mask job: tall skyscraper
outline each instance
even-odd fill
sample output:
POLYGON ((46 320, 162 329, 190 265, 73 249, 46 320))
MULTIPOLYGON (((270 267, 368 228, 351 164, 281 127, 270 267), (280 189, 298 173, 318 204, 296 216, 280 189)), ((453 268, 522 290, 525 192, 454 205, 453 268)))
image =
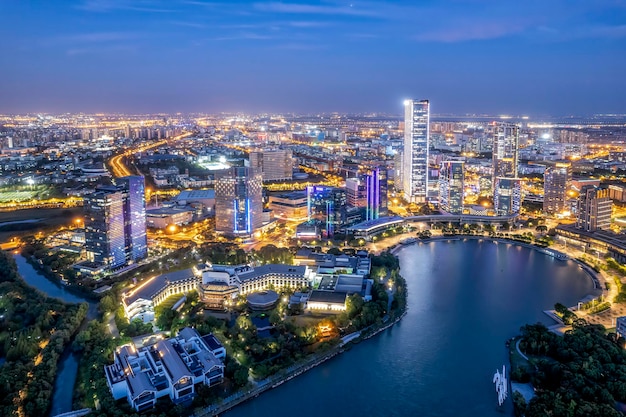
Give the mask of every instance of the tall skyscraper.
POLYGON ((249 155, 250 167, 262 175, 263 182, 270 181, 291 180, 293 176, 293 153, 291 149, 273 149, 271 150, 266 150, 250 152, 249 155))
POLYGON ((263 225, 262 214, 263 210, 262 195, 262 176, 250 167, 233 167, 217 178, 215 186, 215 203, 216 231, 232 236, 250 236, 263 225))
POLYGON ((464 176, 464 161, 442 161, 439 178, 439 203, 440 209, 452 214, 462 214, 463 210, 464 176))
POLYGON ((577 208, 577 214, 576 227, 585 231, 592 232, 601 229, 608 229, 610 225, 612 209, 612 202, 610 198, 608 189, 601 189, 592 185, 587 185, 582 187, 579 197, 577 208))
POLYGON ((518 214, 520 213, 521 205, 521 179, 517 178, 513 178, 495 177, 494 200, 494 208, 497 216, 506 216, 518 214))
POLYGON ((492 158, 493 168, 493 178, 500 177, 517 178, 518 174, 518 159, 519 137, 519 129, 515 124, 499 122, 494 122, 493 129, 493 154, 492 158))
POLYGON ((145 184, 144 177, 140 176, 129 176, 117 179, 117 184, 123 188, 125 194, 124 205, 124 226, 125 244, 127 256, 127 260, 135 260, 143 258, 147 255, 147 245, 145 201, 145 184))
POLYGON ((409 203, 423 203, 427 202, 428 190, 428 175, 429 141, 430 108, 428 100, 405 100, 405 128, 403 152, 404 156, 403 163, 402 186, 404 197, 409 203))
POLYGON ((558 162, 553 166, 547 166, 544 175, 544 193, 543 210, 548 214, 557 214, 562 212, 566 209, 567 193, 571 182, 572 174, 571 163, 567 162, 558 162))
POLYGON ((363 176, 366 184, 366 213, 365 220, 373 220, 387 215, 387 172, 385 167, 375 167, 363 176))
POLYGON ((112 268, 116 268, 130 262, 137 261, 147 255, 147 245, 145 213, 144 180, 141 176, 131 176, 118 179, 115 186, 99 186, 94 193, 85 196, 84 202, 86 250, 90 261, 112 268))

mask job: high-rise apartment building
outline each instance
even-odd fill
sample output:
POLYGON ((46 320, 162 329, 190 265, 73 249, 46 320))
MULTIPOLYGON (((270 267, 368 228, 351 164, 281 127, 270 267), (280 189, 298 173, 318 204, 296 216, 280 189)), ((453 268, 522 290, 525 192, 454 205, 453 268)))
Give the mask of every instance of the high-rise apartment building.
POLYGON ((254 151, 249 153, 250 168, 261 174, 264 182, 271 181, 291 180, 293 177, 293 153, 291 149, 273 149, 269 150, 254 151))
POLYGON ((519 214, 521 207, 522 200, 521 195, 521 179, 517 178, 513 178, 495 177, 494 198, 494 208, 497 216, 506 216, 519 214))
POLYGON ((518 174, 518 159, 519 137, 519 129, 517 125, 509 123, 499 122, 494 122, 493 129, 493 154, 492 158, 493 168, 493 178, 501 177, 512 178, 517 178, 518 174))
POLYGON ((463 210, 464 175, 464 161, 442 161, 439 177, 439 205, 440 209, 452 214, 462 214, 463 210))
POLYGON ((567 206, 567 194, 572 177, 572 167, 570 162, 558 162, 553 166, 547 166, 544 175, 544 194, 543 209, 545 213, 553 215, 565 211, 567 206))
POLYGON ((262 175, 250 167, 232 167, 217 178, 215 185, 215 207, 216 231, 231 236, 250 236, 261 227, 263 222, 262 215, 263 210, 262 195, 262 175))
POLYGON ((119 178, 116 186, 102 186, 97 188, 95 192, 85 196, 84 203, 86 249, 89 260, 101 265, 105 265, 109 268, 116 268, 130 262, 136 261, 147 256, 147 245, 145 211, 144 182, 143 177, 137 176, 119 178))
POLYGON ((592 185, 587 185, 582 187, 579 197, 577 208, 577 214, 576 227, 585 231, 592 232, 601 229, 607 229, 610 227, 612 208, 612 201, 609 196, 609 189, 601 189, 592 185))
POLYGON ((409 203, 427 203, 428 188, 429 133, 430 113, 429 100, 407 100, 404 102, 405 108, 405 128, 403 154, 403 172, 402 176, 403 182, 402 186, 404 197, 409 203))

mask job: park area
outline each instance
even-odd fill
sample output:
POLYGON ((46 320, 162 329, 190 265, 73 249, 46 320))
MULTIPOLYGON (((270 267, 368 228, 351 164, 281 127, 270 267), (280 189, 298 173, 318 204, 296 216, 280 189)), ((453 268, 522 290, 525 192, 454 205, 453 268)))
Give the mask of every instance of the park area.
POLYGON ((60 196, 57 190, 53 187, 46 185, 21 185, 19 186, 12 186, 0 187, 0 203, 19 202, 34 200, 44 200, 60 196))

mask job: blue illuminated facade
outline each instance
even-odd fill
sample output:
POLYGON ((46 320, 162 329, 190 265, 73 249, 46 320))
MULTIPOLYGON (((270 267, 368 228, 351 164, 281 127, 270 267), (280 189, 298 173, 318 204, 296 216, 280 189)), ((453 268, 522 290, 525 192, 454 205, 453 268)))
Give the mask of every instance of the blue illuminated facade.
POLYGON ((117 179, 117 184, 122 187, 125 193, 124 212, 124 230, 127 260, 134 261, 141 259, 147 256, 146 216, 145 209, 145 186, 144 177, 140 176, 129 176, 117 179))
POLYGON ((250 167, 233 167, 217 179, 215 187, 215 197, 216 231, 231 236, 247 237, 253 234, 262 227, 262 214, 263 210, 262 195, 262 178, 260 173, 250 167))

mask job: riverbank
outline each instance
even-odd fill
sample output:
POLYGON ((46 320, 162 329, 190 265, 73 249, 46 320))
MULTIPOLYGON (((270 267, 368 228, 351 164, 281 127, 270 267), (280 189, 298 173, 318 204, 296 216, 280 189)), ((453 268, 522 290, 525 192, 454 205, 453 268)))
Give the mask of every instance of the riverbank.
POLYGON ((394 326, 408 313, 406 308, 402 314, 389 323, 385 323, 370 332, 364 329, 359 336, 351 340, 345 344, 341 344, 318 356, 311 358, 300 364, 291 367, 273 376, 257 382, 255 387, 245 392, 238 392, 224 399, 218 404, 206 408, 201 411, 197 411, 190 416, 193 417, 209 417, 216 416, 229 410, 236 406, 256 397, 265 392, 277 387, 290 380, 326 362, 340 354, 350 350, 351 345, 371 338, 394 326))
POLYGON ((15 253, 13 257, 16 264, 18 274, 24 283, 44 295, 61 301, 67 304, 87 304, 88 308, 85 317, 71 335, 58 360, 50 404, 50 416, 72 411, 73 392, 80 356, 72 351, 72 344, 77 334, 86 328, 89 321, 97 318, 99 314, 97 304, 68 291, 67 287, 61 285, 50 279, 23 256, 15 253))

